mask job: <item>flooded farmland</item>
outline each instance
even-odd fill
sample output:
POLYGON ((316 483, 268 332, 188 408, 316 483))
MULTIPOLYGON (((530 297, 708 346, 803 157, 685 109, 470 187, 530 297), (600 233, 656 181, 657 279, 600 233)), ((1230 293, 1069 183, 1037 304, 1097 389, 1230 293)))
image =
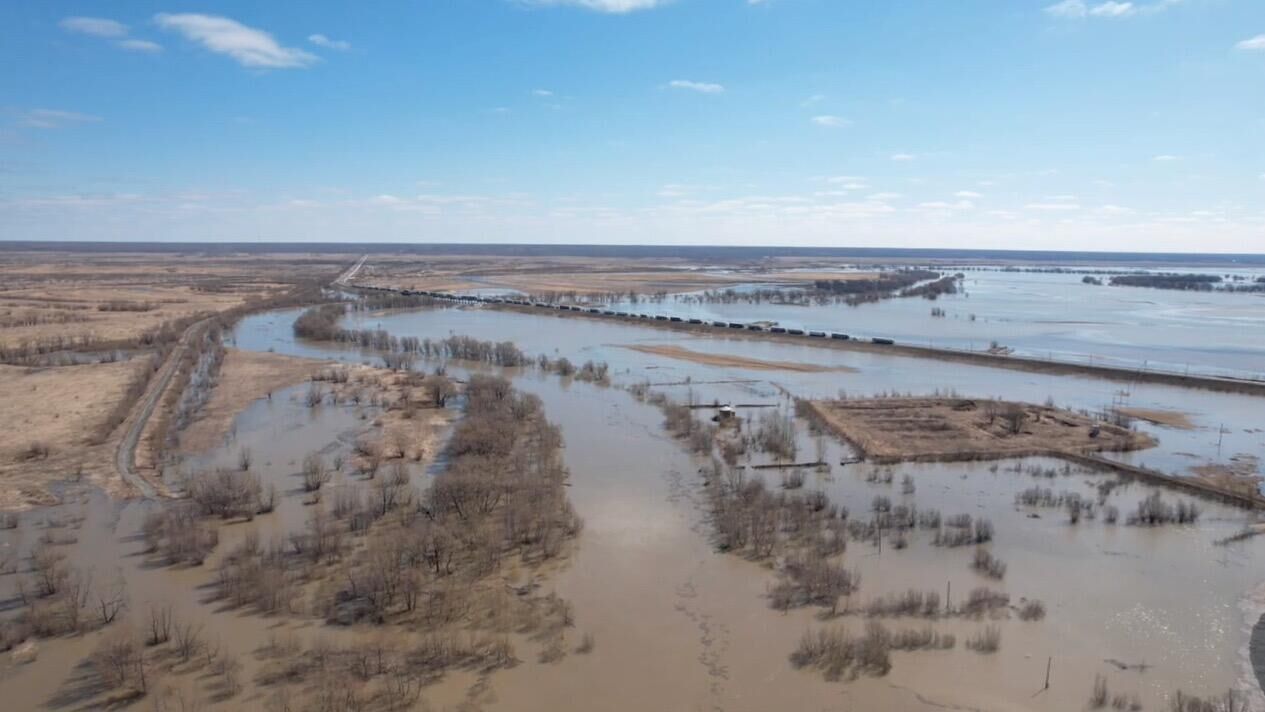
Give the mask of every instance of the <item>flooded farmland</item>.
MULTIPOLYGON (((1115 670, 1112 683, 1145 700, 1161 700, 1173 686, 1208 689, 1248 686, 1247 636, 1256 608, 1259 564, 1252 541, 1216 547, 1252 519, 1243 511, 1208 503, 1198 526, 1156 530, 1092 522, 1073 527, 1060 512, 1033 512, 1014 504, 1019 491, 1037 486, 1089 496, 1104 476, 1084 473, 1035 476, 1029 472, 1059 470, 1059 463, 1031 460, 987 463, 896 465, 895 480, 908 473, 917 483, 917 505, 988 517, 999 527, 994 550, 1012 566, 1006 585, 1013 595, 1041 598, 1052 612, 1044 623, 1007 622, 1003 636, 1023 652, 985 658, 966 652, 909 654, 880 682, 859 681, 838 692, 843 698, 876 693, 891 704, 920 708, 919 695, 938 704, 1057 709, 1079 702, 1096 674, 1115 670), (1013 681, 1013 688, 987 705, 961 686, 964 674, 1013 681), (1044 695, 1049 701, 1027 701, 1052 656, 1067 684, 1044 695), (1193 598, 1209 602, 1194 614, 1187 603, 1193 598), (1168 576, 1174 570, 1190 570, 1179 581, 1168 576)), ((815 622, 801 610, 789 625, 763 601, 772 574, 759 566, 713 552, 698 494, 697 463, 658 431, 659 414, 618 391, 578 383, 560 387, 550 378, 524 380, 524 386, 541 395, 565 432, 577 506, 589 523, 573 566, 557 583, 584 615, 584 600, 598 608, 600 625, 633 622, 622 634, 645 647, 640 664, 655 664, 670 650, 706 661, 717 644, 729 647, 732 665, 780 665, 797 637, 815 622), (667 644, 682 637, 680 622, 657 629, 663 615, 633 615, 638 606, 663 606, 684 590, 694 606, 721 606, 732 611, 690 614, 704 617, 698 641, 667 644), (716 630, 784 642, 776 654, 749 661, 754 646, 716 642, 716 630), (673 576, 645 576, 646 570, 691 572, 672 587, 673 576), (746 603, 724 591, 748 591, 746 603), (646 590, 661 580, 658 596, 646 590)), ((838 363, 856 368, 858 373, 760 373, 633 354, 622 346, 666 340, 657 331, 585 321, 582 331, 564 319, 473 309, 443 309, 362 317, 358 323, 403 335, 442 337, 450 333, 513 340, 529 352, 608 361, 617 385, 647 382, 681 400, 786 404, 783 396, 951 389, 967 394, 1014 393, 1034 401, 1053 396, 1061 404, 1098 410, 1122 385, 1091 379, 1022 374, 734 339, 688 339, 689 347, 775 360, 838 363)), ((1140 424, 1160 438, 1161 447, 1131 456, 1182 470, 1194 458, 1216 459, 1215 429, 1201 413, 1242 414, 1236 434, 1221 433, 1222 450, 1257 448, 1257 412, 1251 397, 1138 385, 1130 391, 1131 404, 1187 411, 1198 426, 1191 431, 1140 424)), ((898 552, 849 554, 872 594, 946 585, 964 593, 974 585, 966 551, 946 551, 916 539, 898 552)), ((810 484, 856 512, 892 486, 866 482, 861 465, 811 474, 810 484)), ((237 333, 240 345, 300 353, 313 346, 295 343, 286 329, 262 328, 248 320, 237 333)), ((745 680, 765 680, 735 699, 784 694, 755 671, 753 679, 730 672, 707 689, 737 691, 745 680)), ((1118 509, 1128 511, 1153 488, 1134 483, 1116 494, 1118 509)), ((802 674, 784 669, 776 678, 790 677, 797 693, 817 686, 802 674)), ((576 679, 559 666, 557 683, 561 700, 576 679)), ((826 462, 847 458, 847 447, 830 440, 826 462)), ((810 452, 815 440, 801 431, 801 451, 810 452)), ((542 675, 522 672, 537 686, 542 675)), ((512 686, 516 671, 503 677, 512 686)))
MULTIPOLYGON (((987 349, 994 342, 1027 357, 1111 366, 1261 379, 1265 355, 1265 343, 1256 335, 1265 329, 1265 298, 1258 294, 1177 291, 1084 285, 1081 273, 1043 273, 986 268, 965 272, 959 293, 939 296, 934 302, 918 298, 899 298, 851 307, 840 304, 783 305, 767 299, 754 303, 744 300, 707 299, 704 292, 665 296, 661 299, 616 300, 611 307, 623 311, 662 313, 708 320, 769 321, 791 328, 828 330, 864 336, 885 336, 906 344, 976 351, 987 349), (933 307, 944 312, 940 317, 932 314, 933 307)), ((1227 270, 1250 281, 1257 272, 1227 270)))
MULTIPOLYGON (((1092 501, 1113 475, 1092 473, 1044 458, 876 467, 855 462, 850 447, 796 422, 796 450, 827 465, 803 469, 804 487, 862 518, 878 496, 907 507, 988 519, 996 531, 987 549, 1008 567, 1003 581, 990 581, 971 569, 972 547, 940 547, 927 531, 909 531, 900 547, 887 538, 851 541, 843 560, 863 581, 854 604, 914 589, 936 591, 953 601, 984 585, 1006 592, 1013 603, 1040 599, 1047 614, 1032 622, 1009 613, 970 617, 882 619, 893 630, 930 628, 963 641, 992 626, 1001 633, 1000 651, 986 655, 966 648, 895 652, 887 675, 832 682, 788 660, 805 632, 835 625, 862 632, 866 618, 856 613, 826 620, 815 606, 775 611, 768 598, 777 577, 771 565, 717 550, 699 460, 663 430, 661 410, 632 396, 627 387, 643 384, 680 402, 754 404, 790 417, 793 397, 949 390, 982 397, 994 393, 1097 411, 1126 387, 1131 406, 1187 412, 1195 427, 1189 430, 1139 423, 1160 440, 1160 447, 1127 456, 1177 471, 1227 452, 1259 449, 1260 408, 1247 396, 986 369, 739 339, 683 338, 650 329, 468 308, 355 315, 350 324, 384 328, 396 335, 441 338, 453 333, 515 342, 528 353, 610 363, 612 385, 594 385, 526 369, 508 369, 517 387, 537 396, 564 436, 570 500, 585 523, 569 561, 544 584, 574 607, 575 629, 593 637, 592 651, 545 664, 524 653, 517 664, 487 675, 455 671, 424 688, 421 698, 443 708, 555 710, 589 699, 605 709, 991 709, 1081 709, 1099 674, 1114 693, 1157 710, 1176 689, 1204 695, 1237 688, 1263 704, 1248 658, 1249 632, 1265 606, 1259 542, 1249 538, 1221 545, 1256 520, 1246 511, 1203 500, 1194 525, 1141 527, 1099 516, 1072 524, 1064 510, 1018 503, 1032 487, 1092 501), (667 342, 773 362, 805 362, 847 367, 827 372, 749 370, 630 351, 626 346, 667 342), (1214 419, 1240 417, 1233 432, 1215 433, 1214 419)), ((150 601, 169 601, 179 617, 204 622, 243 665, 242 679, 253 680, 267 667, 263 651, 287 634, 310 640, 359 632, 333 631, 316 619, 260 616, 218 606, 206 593, 221 556, 249 535, 268 541, 303 527, 307 508, 296 476, 306 453, 349 454, 368 423, 350 407, 305 407, 301 386, 256 402, 238 417, 224 444, 169 471, 167 476, 232 463, 249 448, 261 479, 281 491, 275 513, 220 527, 221 544, 203 566, 172 569, 147 565, 139 535, 145 512, 161 503, 118 503, 89 490, 69 498, 72 503, 23 516, 17 529, 0 533, 6 546, 27 550, 50 530, 70 560, 104 577, 117 572, 127 579, 132 611, 143 612, 150 601)), ((94 697, 82 664, 97 642, 93 634, 43 641, 36 661, 4 670, 0 689, 21 708, 73 708, 94 697)), ((296 340, 291 330, 298 309, 247 317, 231 336, 238 348, 357 363, 376 360, 375 353, 296 340)), ((1107 502, 1126 514, 1154 491, 1172 502, 1190 497, 1136 482, 1113 487, 1107 502)), ((264 686, 220 704, 268 709, 275 698, 264 686)), ((749 471, 777 489, 782 470, 749 471)), ((460 376, 487 368, 452 361, 448 372, 460 376)), ((418 467, 409 476, 425 488, 433 472, 418 467)), ((192 689, 199 678, 174 676, 173 687, 192 689)), ((767 454, 749 453, 743 465, 772 462, 767 454)), ((741 415, 753 427, 755 409, 741 415)))

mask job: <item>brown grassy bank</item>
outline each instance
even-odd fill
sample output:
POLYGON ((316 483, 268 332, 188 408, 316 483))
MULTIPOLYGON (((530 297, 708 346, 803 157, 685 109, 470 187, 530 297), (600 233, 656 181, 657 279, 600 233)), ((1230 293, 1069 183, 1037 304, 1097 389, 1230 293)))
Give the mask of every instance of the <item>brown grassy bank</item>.
POLYGON ((844 366, 825 366, 800 362, 770 361, 730 355, 705 353, 671 345, 624 345, 623 348, 643 353, 653 354, 712 366, 742 368, 754 370, 786 371, 807 373, 812 372, 856 372, 856 369, 844 366))

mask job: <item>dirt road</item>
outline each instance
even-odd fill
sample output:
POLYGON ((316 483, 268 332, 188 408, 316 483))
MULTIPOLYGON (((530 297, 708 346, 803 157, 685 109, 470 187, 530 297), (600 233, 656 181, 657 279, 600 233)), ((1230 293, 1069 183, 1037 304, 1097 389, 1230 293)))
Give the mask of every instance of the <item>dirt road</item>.
POLYGON ((184 354, 192 340, 212 319, 208 318, 195 323, 186 330, 168 356, 157 379, 150 384, 139 405, 139 409, 129 425, 119 445, 116 456, 116 466, 123 479, 138 490, 143 497, 150 498, 156 496, 156 491, 135 469, 135 451, 145 427, 174 376, 184 354))

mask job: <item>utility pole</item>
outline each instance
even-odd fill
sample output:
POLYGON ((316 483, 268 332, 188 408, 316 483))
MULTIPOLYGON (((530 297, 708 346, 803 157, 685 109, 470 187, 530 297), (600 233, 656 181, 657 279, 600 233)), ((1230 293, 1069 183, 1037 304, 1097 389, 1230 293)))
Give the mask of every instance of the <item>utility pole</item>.
POLYGON ((1049 656, 1047 663, 1047 668, 1046 672, 1044 688, 1042 689, 1048 690, 1050 686, 1050 678, 1052 663, 1052 656, 1049 656))

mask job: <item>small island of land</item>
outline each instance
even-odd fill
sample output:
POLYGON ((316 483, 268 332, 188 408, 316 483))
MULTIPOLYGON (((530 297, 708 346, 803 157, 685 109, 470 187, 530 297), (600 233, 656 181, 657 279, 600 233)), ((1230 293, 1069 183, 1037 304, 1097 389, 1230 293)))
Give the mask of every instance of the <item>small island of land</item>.
POLYGON ((812 415, 874 463, 891 463, 907 461, 960 461, 1032 456, 1085 455, 1098 452, 1140 450, 1157 444, 1151 436, 1074 411, 1020 402, 942 397, 890 397, 806 402, 812 415))

